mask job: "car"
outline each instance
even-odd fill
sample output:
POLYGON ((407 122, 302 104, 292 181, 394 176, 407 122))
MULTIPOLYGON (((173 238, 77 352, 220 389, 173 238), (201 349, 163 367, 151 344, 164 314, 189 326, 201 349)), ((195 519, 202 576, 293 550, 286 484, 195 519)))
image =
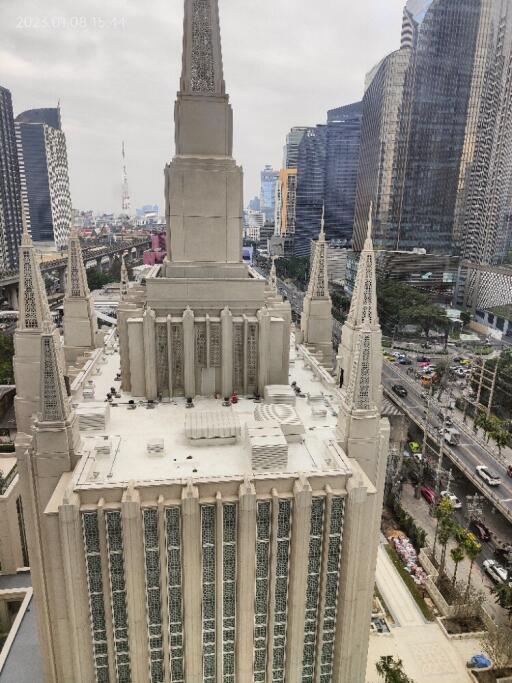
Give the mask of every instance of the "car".
POLYGON ((437 500, 437 496, 434 490, 427 486, 423 486, 420 488, 420 492, 422 496, 429 505, 433 505, 435 504, 437 500))
POLYGON ((486 466, 482 465, 476 466, 476 471, 479 477, 488 485, 494 487, 501 485, 501 479, 486 466))
POLYGON ((408 396, 408 394, 407 389, 402 385, 396 384, 392 386, 392 391, 398 396, 402 398, 404 398, 408 396))
POLYGON ((447 490, 441 492, 440 496, 447 499, 451 502, 453 509, 460 509, 462 508, 462 504, 460 500, 458 499, 456 495, 447 490))
POLYGON ((431 361, 432 360, 428 357, 424 355, 420 355, 416 359, 418 363, 430 363, 431 361))
POLYGON ((512 478, 512 465, 509 465, 507 468, 507 476, 511 478, 512 478))
POLYGON ((412 362, 410 358, 406 357, 403 357, 399 359, 399 364, 401 365, 408 366, 412 365, 412 362))
POLYGON ((488 528, 484 523, 479 520, 472 520, 470 523, 469 528, 481 542, 488 542, 491 538, 490 530, 488 528))
POLYGON ((507 569, 500 564, 494 559, 488 559, 483 561, 483 565, 486 572, 495 583, 500 584, 505 584, 508 580, 508 573, 507 569))

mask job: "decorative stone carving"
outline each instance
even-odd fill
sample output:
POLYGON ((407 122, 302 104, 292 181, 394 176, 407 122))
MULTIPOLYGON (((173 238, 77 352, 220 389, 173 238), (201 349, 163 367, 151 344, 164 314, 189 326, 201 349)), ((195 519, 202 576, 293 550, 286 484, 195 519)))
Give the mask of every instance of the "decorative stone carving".
POLYGON ((53 334, 53 325, 48 321, 44 321, 41 339, 41 376, 40 421, 47 422, 61 422, 66 420, 69 415, 70 409, 62 372, 55 345, 55 338, 53 334))
POLYGON ((193 0, 192 9, 192 34, 191 73, 190 84, 192 93, 203 94, 213 94, 215 91, 215 76, 212 35, 212 13, 211 0, 193 0))

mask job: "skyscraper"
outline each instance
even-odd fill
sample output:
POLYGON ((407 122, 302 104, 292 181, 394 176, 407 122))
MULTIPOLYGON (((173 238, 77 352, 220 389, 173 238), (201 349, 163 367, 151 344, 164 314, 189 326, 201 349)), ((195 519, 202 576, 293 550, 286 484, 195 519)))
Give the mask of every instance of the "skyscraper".
MULTIPOLYGON (((52 326, 30 235, 23 237, 20 322, 15 341, 19 408, 17 451, 26 515, 45 683, 127 683, 134 681, 157 683, 255 683, 364 683, 389 435, 389 424, 381 418, 381 337, 376 308, 375 256, 369 234, 341 347, 342 374, 339 415, 325 412, 320 429, 312 405, 298 399, 288 383, 290 368, 304 389, 320 398, 311 369, 331 394, 338 391, 333 380, 303 346, 297 355, 290 335, 291 310, 277 293, 275 269, 268 284, 241 261, 242 172, 232 157, 232 113, 223 78, 217 0, 185 0, 183 72, 175 109, 176 154, 166 169, 168 261, 143 286, 127 288, 123 274, 123 300, 118 309, 119 355, 114 335, 87 360, 87 370, 76 377, 68 397, 57 330, 52 326), (95 406, 94 430, 77 417, 75 406, 93 382, 101 398, 95 406)), ((325 259, 319 259, 312 291, 316 300, 325 279, 325 259)))
POLYGON ((361 131, 362 109, 362 103, 358 102, 328 111, 325 145, 326 149, 325 170, 324 200, 325 210, 325 229, 329 239, 341 240, 346 246, 350 246, 353 230, 361 131))
POLYGON ((267 221, 273 222, 275 218, 276 187, 279 176, 279 171, 274 170, 271 165, 266 165, 260 175, 261 179, 260 200, 260 210, 264 212, 267 221))
POLYGON ((299 146, 308 128, 306 127, 292 127, 286 138, 286 142, 283 151, 283 160, 282 167, 285 169, 296 169, 298 161, 298 152, 299 146))
POLYGON ((324 203, 326 154, 326 125, 319 125, 307 130, 299 146, 297 168, 296 226, 294 244, 294 255, 299 256, 308 256, 310 252, 310 246, 311 240, 316 238, 319 232, 324 203))
POLYGON ((402 47, 381 61, 367 78, 367 85, 362 104, 363 111, 354 218, 353 246, 358 252, 362 249, 366 235, 369 208, 373 203, 374 239, 377 245, 391 249, 398 249, 397 227, 400 222, 407 148, 411 93, 411 69, 412 50, 408 47, 402 47))
POLYGON ((22 231, 22 206, 20 178, 16 144, 16 138, 11 95, 10 91, 0 85, 0 270, 13 269, 17 267, 18 261, 18 248, 20 243, 22 231))
POLYGON ((16 126, 22 189, 29 230, 34 241, 54 243, 60 249, 66 245, 72 225, 72 207, 69 182, 66 140, 61 124, 60 108, 47 108, 26 111, 16 117, 16 126))

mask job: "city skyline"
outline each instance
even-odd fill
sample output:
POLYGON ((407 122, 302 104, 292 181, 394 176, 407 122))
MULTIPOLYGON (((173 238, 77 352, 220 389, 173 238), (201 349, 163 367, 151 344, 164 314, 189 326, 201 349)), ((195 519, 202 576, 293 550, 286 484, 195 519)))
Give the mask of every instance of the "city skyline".
MULTIPOLYGON (((152 15, 144 14, 133 4, 121 0, 109 5, 108 13, 100 3, 79 3, 69 10, 62 0, 53 0, 43 12, 34 12, 28 3, 3 3, 0 13, 5 34, 0 56, 5 69, 3 85, 11 90, 15 116, 25 109, 61 105, 63 125, 67 137, 73 207, 98 211, 116 210, 120 203, 122 184, 122 166, 119 153, 120 140, 125 139, 133 207, 152 202, 163 204, 162 187, 163 168, 172 156, 172 92, 176 89, 171 76, 181 60, 181 2, 171 12, 163 0, 154 3, 152 15), (35 28, 44 19, 53 22, 54 28, 35 28), (86 27, 73 27, 83 15, 86 27), (98 180, 90 184, 91 175, 98 180)), ((223 47, 236 115, 234 150, 246 173, 245 194, 249 198, 259 189, 259 171, 268 163, 279 169, 283 140, 292 125, 315 125, 330 108, 361 99, 365 74, 377 60, 399 45, 403 0, 396 0, 376 8, 366 3, 355 8, 347 2, 329 4, 329 23, 319 15, 303 26, 301 4, 306 12, 306 0, 296 3, 286 0, 261 12, 247 0, 236 3, 220 2, 223 37, 223 47), (256 46, 248 51, 245 35, 248 24, 256 46), (357 37, 364 30, 369 39, 361 51, 357 37), (266 104, 255 112, 254 101, 266 104), (318 51, 315 35, 324 48, 318 51)))

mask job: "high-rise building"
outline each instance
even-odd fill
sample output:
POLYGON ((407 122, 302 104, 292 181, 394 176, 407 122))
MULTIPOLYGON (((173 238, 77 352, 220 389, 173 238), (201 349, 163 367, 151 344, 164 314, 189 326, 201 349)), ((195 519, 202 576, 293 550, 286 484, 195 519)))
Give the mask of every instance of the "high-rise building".
POLYGON ((11 94, 9 90, 0 86, 0 270, 16 269, 18 262, 18 250, 22 233, 22 208, 21 189, 14 120, 11 94))
POLYGON ((22 190, 29 231, 34 241, 54 243, 59 250, 66 245, 72 226, 72 208, 69 181, 66 140, 61 123, 60 108, 46 108, 26 111, 16 117, 16 129, 22 190))
MULTIPOLYGON (((67 388, 58 333, 50 321, 46 297, 29 235, 23 237, 19 327, 15 338, 18 424, 17 453, 27 528, 45 683, 127 683, 134 681, 157 683, 250 683, 364 683, 390 424, 381 418, 382 341, 377 312, 374 251, 368 235, 340 350, 339 387, 304 345, 296 354, 291 333, 291 307, 278 295, 275 268, 268 284, 242 262, 242 172, 232 157, 232 113, 223 80, 217 0, 185 0, 183 74, 175 108, 176 155, 166 169, 168 260, 139 286, 128 287, 124 273, 118 317, 119 351, 115 334, 83 360, 87 367, 67 388), (325 392, 339 397, 339 415, 321 408, 319 382, 325 392), (297 383, 316 400, 300 402, 289 385, 289 370, 297 383), (79 405, 95 389, 100 400, 79 405)), ((325 258, 317 260, 311 292, 316 300, 325 286, 325 258)))
POLYGON ((362 103, 358 102, 328 111, 325 145, 326 149, 324 194, 325 216, 325 230, 330 240, 336 239, 348 247, 351 243, 353 230, 361 131, 362 109, 362 103))
POLYGON ((292 127, 286 138, 286 142, 283 151, 283 160, 282 167, 285 169, 296 169, 298 161, 298 152, 299 146, 308 128, 306 127, 292 127))
MULTIPOLYGON (((456 208, 461 189, 460 176, 470 114, 475 64, 481 16, 481 0, 467 0, 455 3, 450 0, 437 0, 437 2, 409 2, 404 16, 405 32, 403 38, 404 47, 382 63, 393 63, 398 81, 396 92, 388 91, 395 105, 392 111, 390 128, 377 132, 388 113, 384 106, 386 98, 375 92, 364 103, 360 182, 364 187, 358 193, 354 244, 356 249, 361 249, 364 238, 364 218, 372 201, 375 209, 375 239, 377 244, 388 249, 410 250, 414 248, 424 248, 430 253, 450 254, 457 251, 455 224, 456 208), (384 163, 379 159, 370 160, 372 144, 378 144, 372 155, 380 154, 379 140, 387 138, 390 143, 390 163, 384 163), (372 169, 377 167, 394 185, 390 207, 380 206, 389 201, 388 185, 381 190, 379 178, 372 169), (409 65, 406 55, 407 50, 413 50, 409 65), (398 126, 393 113, 398 111, 398 126), (369 129, 371 139, 364 138, 369 129)), ((383 74, 381 65, 367 92, 377 83, 376 77, 383 74)))
POLYGON ((373 205, 374 240, 378 246, 397 250, 398 240, 397 226, 400 222, 409 124, 412 49, 407 46, 386 56, 368 75, 362 105, 363 111, 354 218, 353 246, 358 252, 362 249, 366 235, 369 207, 373 205))
MULTIPOLYGON (((296 224, 294 244, 294 255, 299 256, 309 256, 311 240, 316 238, 320 230, 321 220, 324 204, 326 155, 326 125, 319 125, 307 130, 299 146, 297 168, 296 213, 296 224)), ((327 234, 328 240, 331 235, 327 234)))
POLYGON ((508 253, 511 235, 510 215, 512 204, 512 120, 510 113, 512 98, 512 8, 506 0, 486 1, 482 5, 482 12, 475 64, 470 112, 466 134, 466 143, 460 177, 460 200, 457 207, 454 238, 463 258, 479 264, 492 265, 503 263, 508 253))
POLYGON ((287 240, 292 244, 295 233, 296 223, 296 206, 297 184, 297 168, 284 168, 280 170, 276 191, 275 224, 275 234, 287 240))
POLYGON ((271 165, 266 165, 264 169, 261 172, 260 209, 265 215, 267 221, 273 222, 275 217, 276 186, 279 178, 279 171, 274 170, 271 165))

